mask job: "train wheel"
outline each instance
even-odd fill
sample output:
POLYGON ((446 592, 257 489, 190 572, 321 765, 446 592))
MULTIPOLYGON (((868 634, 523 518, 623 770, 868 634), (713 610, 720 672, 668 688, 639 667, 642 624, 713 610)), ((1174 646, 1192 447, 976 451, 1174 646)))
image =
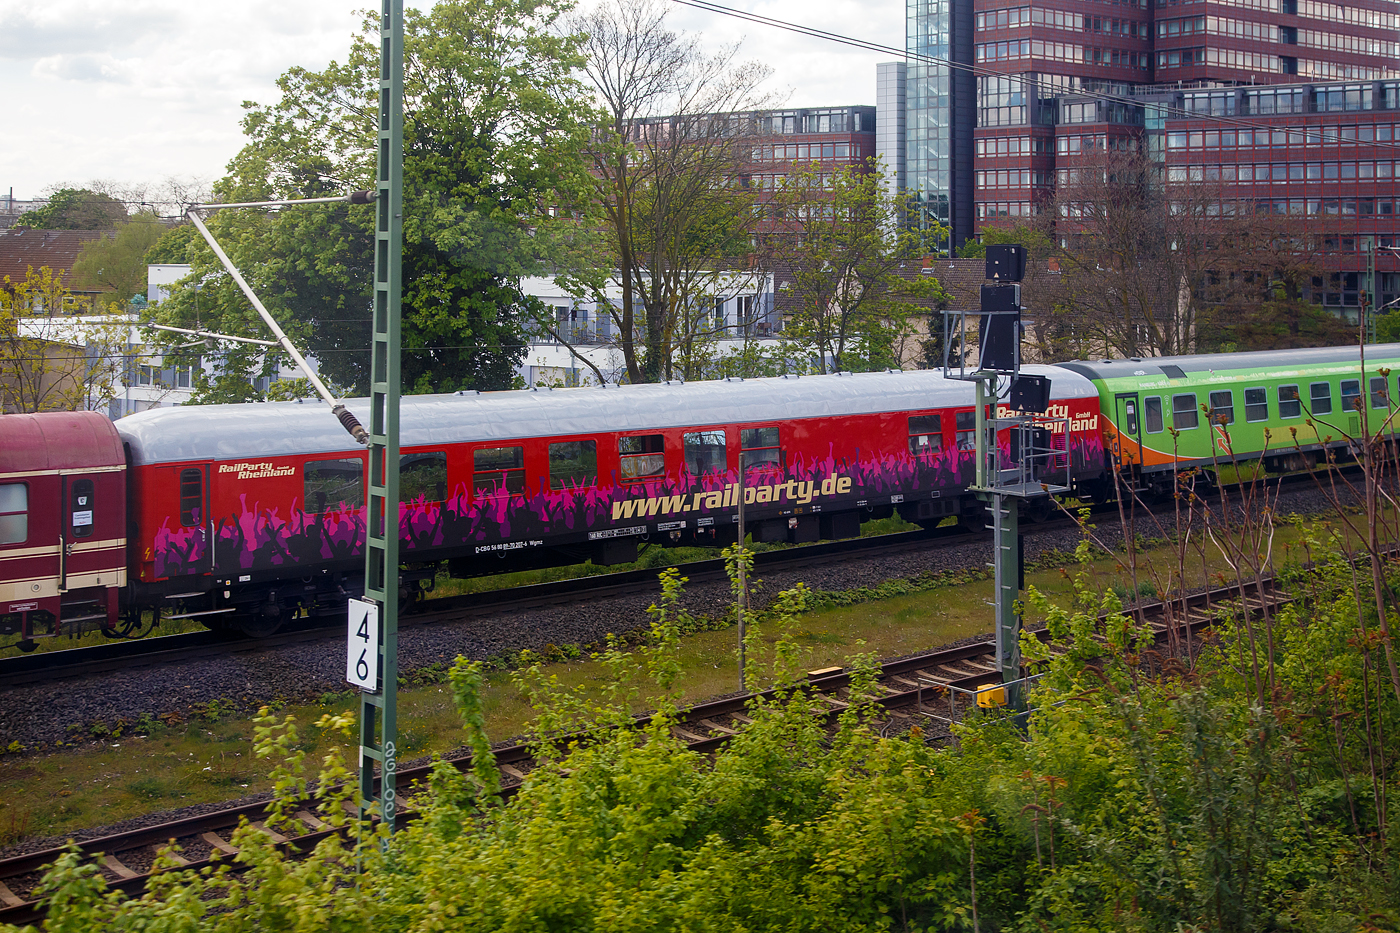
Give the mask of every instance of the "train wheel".
POLYGON ((1021 511, 1021 515, 1028 523, 1039 524, 1049 519, 1056 510, 1052 499, 1047 495, 1033 498, 1026 502, 1021 511))
POLYGON ((236 614, 234 625, 248 637, 257 639, 269 637, 281 628, 288 616, 280 603, 271 599, 249 612, 236 614))

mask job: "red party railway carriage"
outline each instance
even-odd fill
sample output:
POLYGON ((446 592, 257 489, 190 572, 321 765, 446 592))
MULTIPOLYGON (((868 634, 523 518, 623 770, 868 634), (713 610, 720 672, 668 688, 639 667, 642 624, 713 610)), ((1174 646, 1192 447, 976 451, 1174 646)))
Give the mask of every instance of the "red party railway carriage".
MULTIPOLYGON (((636 559, 639 544, 718 545, 735 541, 741 462, 748 532, 758 540, 803 542, 859 535, 861 521, 895 514, 926 525, 981 507, 966 491, 973 477, 973 387, 934 372, 893 372, 404 397, 401 412, 400 598, 410 602, 443 572, 467 576, 579 562, 615 564, 636 559)), ((347 598, 362 592, 366 454, 320 404, 292 403, 163 408, 129 416, 116 423, 129 468, 130 546, 125 604, 130 615, 153 611, 265 635, 300 614, 339 614, 347 598)), ((1061 369, 1025 367, 1052 377, 1052 413, 1070 428, 1055 441, 1066 452, 1055 469, 1085 480, 1103 475, 1097 396, 1089 380, 1061 369)), ((346 405, 367 424, 368 402, 351 400, 346 405)))

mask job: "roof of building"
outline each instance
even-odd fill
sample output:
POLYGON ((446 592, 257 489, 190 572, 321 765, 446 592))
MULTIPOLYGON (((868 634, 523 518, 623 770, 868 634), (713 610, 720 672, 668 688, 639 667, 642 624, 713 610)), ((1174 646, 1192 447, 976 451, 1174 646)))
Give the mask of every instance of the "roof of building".
POLYGON ((0 281, 7 275, 13 280, 25 279, 29 266, 38 269, 46 266, 55 271, 69 272, 84 244, 101 237, 115 235, 111 230, 42 230, 26 227, 14 227, 0 231, 0 281))
MULTIPOLYGON (((401 445, 406 448, 492 440, 506 441, 537 437, 581 436, 621 431, 730 424, 737 419, 749 423, 974 405, 972 383, 945 379, 936 371, 891 372, 638 385, 413 396, 401 400, 401 445)), ((306 402, 158 408, 124 417, 115 425, 130 448, 133 464, 332 453, 354 455, 362 451, 321 401, 306 402)), ((1027 367, 1025 371, 1052 375, 1055 398, 1091 397, 1097 394, 1090 381, 1050 367, 1027 367)), ((369 424, 369 401, 360 399, 345 402, 362 424, 369 424)))

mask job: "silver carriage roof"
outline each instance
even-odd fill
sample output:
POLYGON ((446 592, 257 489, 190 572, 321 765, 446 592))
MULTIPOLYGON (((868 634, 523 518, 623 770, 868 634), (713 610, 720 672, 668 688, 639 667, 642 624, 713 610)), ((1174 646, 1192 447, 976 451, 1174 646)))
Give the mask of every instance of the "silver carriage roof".
MULTIPOLYGON (((1240 370, 1259 371, 1272 369, 1285 370, 1332 364, 1359 363, 1360 351, 1356 345, 1208 354, 1185 356, 1073 361, 1056 364, 1057 367, 1097 379, 1129 378, 1143 375, 1158 376, 1164 374, 1163 366, 1173 366, 1185 373, 1209 373, 1240 370)), ((1365 347, 1369 365, 1394 360, 1400 353, 1400 344, 1373 344, 1365 347)), ((1165 370, 1165 375, 1176 378, 1180 375, 1165 370)))
MULTIPOLYGON (((401 399, 401 446, 406 448, 488 440, 503 440, 714 424, 767 421, 973 405, 973 384, 944 379, 938 371, 891 372, 560 389, 408 396, 401 399)), ((320 401, 164 407, 130 415, 115 422, 118 431, 129 446, 133 464, 362 451, 320 401)), ((1055 399, 1097 397, 1093 385, 1081 375, 1047 366, 1025 366, 1024 372, 1050 376, 1055 399)), ((368 427, 368 399, 351 399, 345 404, 368 427)))

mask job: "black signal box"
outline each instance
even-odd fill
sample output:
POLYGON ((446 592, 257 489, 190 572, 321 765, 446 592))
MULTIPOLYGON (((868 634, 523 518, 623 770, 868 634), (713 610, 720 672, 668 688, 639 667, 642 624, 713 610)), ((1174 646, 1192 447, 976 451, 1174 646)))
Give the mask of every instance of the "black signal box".
POLYGON ((986 246, 986 261, 985 278, 1002 282, 1020 282, 1024 277, 1026 262, 1026 252, 1023 246, 1015 244, 995 244, 986 246))
POLYGON ((1049 408, 1051 380, 1047 377, 1035 375, 1019 375, 1011 381, 1008 403, 1013 410, 1025 412, 1044 413, 1049 408))

